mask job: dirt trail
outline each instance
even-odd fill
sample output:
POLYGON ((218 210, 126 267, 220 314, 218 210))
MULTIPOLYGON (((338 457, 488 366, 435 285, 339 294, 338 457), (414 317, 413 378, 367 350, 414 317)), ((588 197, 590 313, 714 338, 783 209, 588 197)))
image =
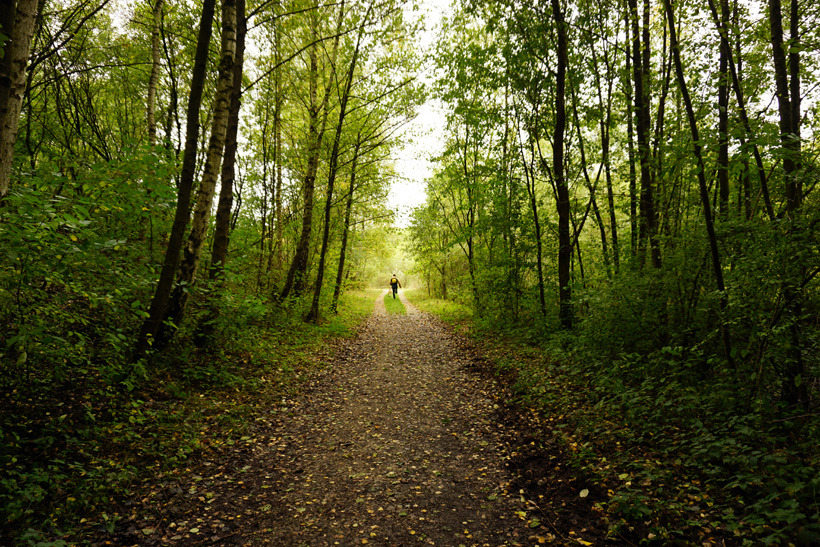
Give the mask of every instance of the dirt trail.
POLYGON ((408 315, 387 315, 381 296, 356 341, 339 351, 314 390, 272 412, 252 445, 238 446, 227 456, 230 462, 202 462, 188 482, 167 485, 167 493, 154 501, 158 521, 133 524, 131 539, 141 545, 272 545, 284 546, 367 545, 393 546, 412 545, 503 545, 566 544, 595 531, 583 528, 571 511, 567 517, 576 522, 557 526, 539 506, 533 488, 548 494, 551 483, 555 494, 577 498, 581 486, 566 486, 575 479, 543 475, 556 457, 538 453, 515 427, 504 427, 493 381, 471 371, 471 356, 460 336, 452 334, 436 320, 419 311, 402 297, 408 315))

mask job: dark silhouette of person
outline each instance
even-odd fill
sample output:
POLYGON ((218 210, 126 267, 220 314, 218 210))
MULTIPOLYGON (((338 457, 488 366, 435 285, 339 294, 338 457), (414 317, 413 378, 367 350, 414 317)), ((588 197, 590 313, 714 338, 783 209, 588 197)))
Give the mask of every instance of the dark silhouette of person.
POLYGON ((390 280, 390 285, 392 289, 393 296, 394 300, 396 297, 398 288, 402 286, 401 285, 398 279, 394 273, 392 277, 390 280))

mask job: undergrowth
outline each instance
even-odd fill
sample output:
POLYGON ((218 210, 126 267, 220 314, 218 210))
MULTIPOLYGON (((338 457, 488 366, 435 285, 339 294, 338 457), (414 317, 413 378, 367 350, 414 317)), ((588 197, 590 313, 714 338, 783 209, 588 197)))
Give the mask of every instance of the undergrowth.
POLYGON ((240 440, 255 411, 292 393, 311 372, 322 366, 322 352, 328 338, 350 336, 373 308, 373 296, 364 292, 346 293, 337 314, 316 325, 303 323, 291 308, 272 308, 254 298, 224 301, 223 318, 217 326, 217 342, 208 350, 196 350, 183 328, 172 347, 154 363, 89 366, 56 384, 54 376, 33 377, 22 388, 0 395, 3 412, 0 421, 0 523, 0 545, 59 546, 81 542, 83 530, 98 528, 113 530, 119 517, 110 510, 114 500, 124 497, 141 481, 178 468, 212 448, 240 440))
MULTIPOLYGON (((579 473, 598 484, 606 496, 596 502, 608 522, 611 539, 633 543, 677 540, 701 544, 764 545, 819 545, 820 541, 820 426, 816 415, 775 406, 771 401, 744 399, 721 374, 719 366, 705 382, 692 382, 691 368, 701 366, 696 356, 685 356, 671 347, 648 355, 624 354, 613 360, 604 359, 567 335, 554 335, 538 346, 488 329, 473 329, 473 334, 500 376, 505 377, 511 386, 515 404, 538 411, 541 420, 564 447, 566 455, 579 473)), ((462 326, 470 315, 465 311, 457 313, 452 303, 420 301, 419 306, 452 322, 460 314, 462 326)))
POLYGON ((437 316, 447 323, 457 327, 466 327, 473 316, 472 308, 466 305, 447 300, 434 298, 429 296, 421 289, 410 289, 404 292, 408 299, 417 307, 422 310, 437 316))

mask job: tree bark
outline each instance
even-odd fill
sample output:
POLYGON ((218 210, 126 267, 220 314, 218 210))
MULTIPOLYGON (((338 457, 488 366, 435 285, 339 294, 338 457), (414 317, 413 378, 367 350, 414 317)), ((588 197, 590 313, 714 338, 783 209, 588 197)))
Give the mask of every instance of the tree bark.
POLYGON ((559 300, 559 319, 563 328, 569 329, 573 328, 574 316, 572 305, 571 270, 572 244, 570 233, 570 201, 569 190, 564 174, 564 145, 566 118, 565 98, 566 74, 568 59, 567 30, 559 0, 551 0, 552 9, 556 27, 557 44, 556 55, 557 59, 556 74, 555 121, 553 136, 553 170, 557 194, 558 232, 559 245, 558 256, 559 300))
MULTIPOLYGON (((217 89, 214 97, 212 126, 202 178, 196 197, 190 232, 183 251, 183 259, 180 265, 176 286, 171 296, 165 319, 173 325, 178 325, 183 316, 189 295, 189 288, 194 284, 209 223, 212 204, 224 149, 233 82, 236 47, 236 0, 222 0, 222 22, 221 55, 218 72, 217 89)), ((169 331, 167 336, 157 336, 160 346, 173 334, 169 331)))
POLYGON ((160 67, 160 39, 162 18, 163 0, 156 0, 153 9, 151 44, 152 58, 152 67, 148 85, 147 102, 147 126, 149 143, 152 147, 156 144, 157 136, 156 111, 156 98, 160 67))
MULTIPOLYGON (((624 90, 626 106, 627 128, 627 141, 629 176, 630 232, 630 247, 633 258, 638 255, 638 234, 639 236, 637 177, 636 166, 634 119, 634 95, 632 83, 632 45, 627 37, 625 45, 625 65, 624 90)), ((626 19, 626 33, 629 34, 631 17, 629 9, 627 10, 626 19)))
MULTIPOLYGON (((728 215, 730 194, 729 181, 729 144, 728 129, 729 83, 730 79, 728 67, 728 61, 730 54, 728 43, 721 40, 719 62, 718 107, 718 143, 717 174, 719 194, 719 214, 728 215)), ((725 29, 728 25, 729 8, 727 0, 720 0, 722 25, 725 29)))
MULTIPOLYGON (((800 115, 800 59, 799 12, 796 0, 791 0, 789 53, 786 57, 782 25, 782 9, 780 0, 769 0, 771 37, 776 87, 779 109, 779 122, 781 146, 784 152, 782 162, 786 187, 785 195, 786 201, 784 214, 788 220, 795 220, 802 202, 800 115)), ((790 335, 789 356, 784 367, 785 376, 783 380, 784 399, 791 405, 801 404, 807 409, 810 401, 805 380, 805 365, 800 342, 800 319, 803 307, 800 280, 805 277, 804 266, 799 260, 790 265, 782 290, 786 308, 791 319, 789 330, 790 335)), ((796 228, 793 224, 787 229, 790 236, 794 236, 796 228)))
POLYGON ((635 121, 640 169, 640 189, 638 225, 638 253, 641 264, 645 261, 646 246, 649 242, 652 263, 655 268, 660 268, 660 251, 657 240, 656 213, 653 192, 651 157, 649 138, 651 123, 651 117, 649 96, 650 46, 648 38, 648 0, 644 0, 644 24, 643 33, 641 32, 637 0, 628 0, 633 41, 632 48, 632 62, 634 86, 635 121))
POLYGON ((350 185, 345 207, 345 212, 339 259, 336 278, 331 306, 331 312, 337 313, 338 302, 340 297, 343 283, 343 278, 350 228, 351 213, 353 203, 359 153, 361 142, 361 135, 358 135, 356 144, 354 148, 353 157, 351 166, 350 185))
POLYGON ((783 35, 782 20, 782 9, 780 0, 769 0, 771 40, 776 92, 779 108, 779 124, 781 145, 784 151, 782 162, 786 185, 786 213, 789 215, 798 208, 802 200, 800 179, 797 175, 800 162, 799 99, 799 49, 797 24, 799 20, 795 4, 791 17, 792 43, 789 47, 789 54, 787 58, 783 35))
POLYGON ((159 280, 149 310, 149 315, 143 323, 135 346, 134 359, 142 358, 153 343, 160 331, 168 306, 178 266, 186 228, 190 214, 190 202, 195 172, 200 125, 199 117, 204 85, 209 46, 215 9, 215 0, 204 0, 199 30, 188 104, 187 114, 185 147, 178 189, 178 197, 174 219, 159 280))
MULTIPOLYGON (((305 286, 310 250, 310 241, 313 219, 315 186, 322 143, 329 113, 327 107, 332 87, 333 77, 329 78, 325 88, 323 100, 318 102, 318 50, 319 46, 318 41, 310 47, 309 118, 307 162, 304 179, 303 196, 304 201, 301 233, 294 257, 288 272, 286 282, 278 298, 284 300, 292 293, 297 297, 301 295, 305 286)), ((331 65, 335 65, 336 53, 338 48, 339 36, 344 14, 344 2, 341 3, 336 35, 331 55, 331 65)), ((314 28, 314 38, 316 33, 314 28)))
POLYGON ((0 201, 9 193, 15 142, 17 138, 21 110, 26 87, 27 76, 26 71, 30 54, 32 37, 34 36, 38 5, 37 0, 19 0, 16 4, 4 2, 0 12, 2 31, 9 38, 3 49, 3 57, 0 61, 0 201))
POLYGON ((245 14, 245 0, 236 0, 236 46, 230 97, 230 102, 226 132, 224 157, 222 163, 220 193, 215 216, 214 236, 209 274, 209 279, 216 280, 221 276, 227 260, 231 225, 231 213, 233 202, 233 191, 235 179, 235 169, 242 89, 242 79, 244 64, 245 39, 247 28, 247 22, 245 14))
POLYGON ((720 305, 723 316, 720 320, 725 357, 729 363, 733 362, 729 329, 725 316, 728 306, 728 297, 724 282, 723 273, 714 225, 702 151, 696 117, 685 79, 675 25, 675 17, 672 7, 671 0, 663 0, 669 26, 671 47, 679 88, 684 104, 692 138, 693 152, 696 158, 698 183, 712 262, 712 266, 717 288, 720 294, 720 305))

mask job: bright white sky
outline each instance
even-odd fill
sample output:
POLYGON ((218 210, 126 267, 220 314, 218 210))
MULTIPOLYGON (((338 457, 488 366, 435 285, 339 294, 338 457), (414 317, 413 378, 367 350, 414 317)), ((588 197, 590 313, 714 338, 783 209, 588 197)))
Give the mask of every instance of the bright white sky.
MULTIPOLYGON (((426 196, 425 189, 426 179, 432 175, 434 166, 428 159, 438 154, 442 147, 442 138, 445 121, 444 114, 439 106, 432 100, 420 106, 417 117, 405 128, 405 135, 408 139, 408 145, 398 153, 395 164, 399 179, 392 184, 389 205, 398 211, 397 224, 402 227, 409 225, 409 215, 412 209, 424 203, 426 196)), ((450 0, 420 0, 421 10, 426 16, 426 30, 418 36, 419 46, 429 51, 432 46, 441 16, 450 11, 450 0)), ((424 74, 423 78, 430 78, 430 74, 424 74)))

